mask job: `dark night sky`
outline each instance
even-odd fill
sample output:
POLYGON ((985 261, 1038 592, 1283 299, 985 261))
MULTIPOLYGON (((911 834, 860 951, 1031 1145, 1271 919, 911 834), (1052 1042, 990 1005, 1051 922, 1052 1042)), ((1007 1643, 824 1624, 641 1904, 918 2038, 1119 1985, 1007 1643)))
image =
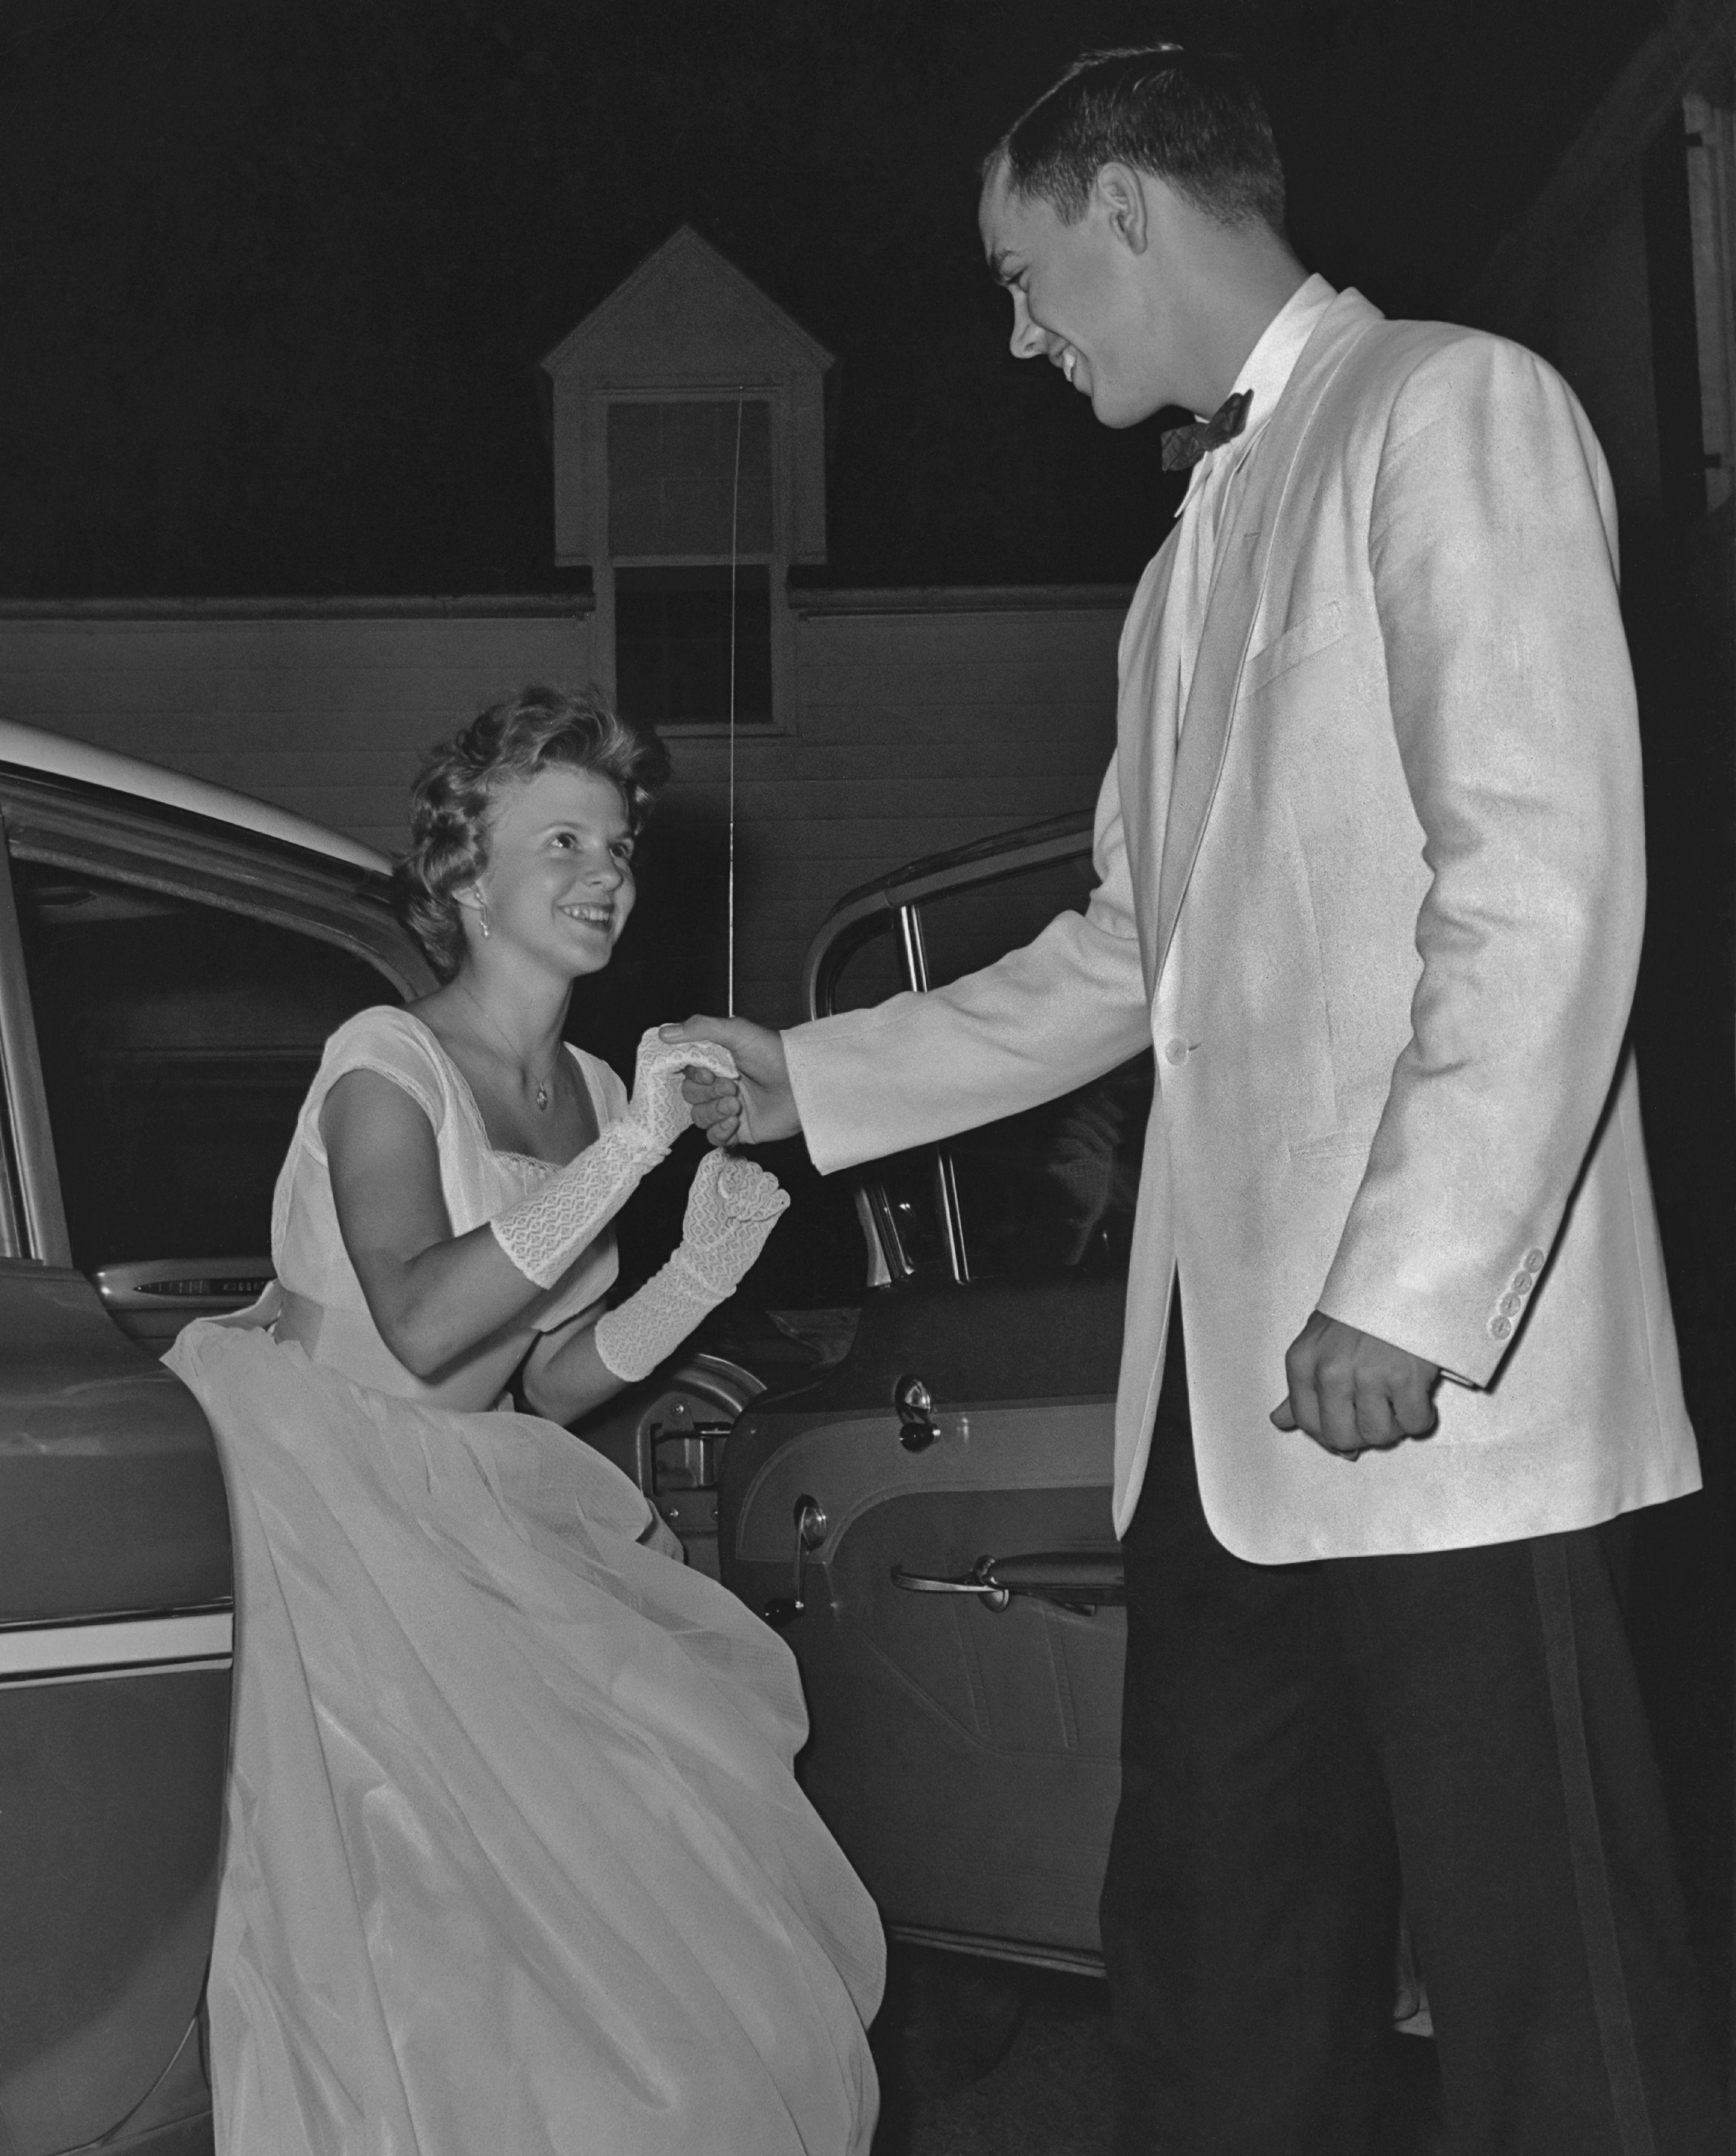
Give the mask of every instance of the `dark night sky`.
POLYGON ((1453 314, 1467 282, 1661 9, 1657 0, 1270 0, 1263 5, 993 0, 0 0, 0 594, 18 596, 536 591, 551 588, 551 483, 535 360, 680 221, 691 221, 840 357, 828 579, 839 583, 1131 579, 1168 522, 1152 427, 1109 435, 1048 374, 1006 356, 1006 303, 982 272, 974 230, 976 157, 1081 45, 1232 32, 1256 59, 1292 172, 1293 234, 1305 259, 1396 313, 1453 314))

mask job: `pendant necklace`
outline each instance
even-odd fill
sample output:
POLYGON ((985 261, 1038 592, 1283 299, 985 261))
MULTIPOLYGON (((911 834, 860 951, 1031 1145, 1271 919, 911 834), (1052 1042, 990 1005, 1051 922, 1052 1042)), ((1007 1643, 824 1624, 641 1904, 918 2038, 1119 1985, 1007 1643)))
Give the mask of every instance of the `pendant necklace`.
MULTIPOLYGON (((461 979, 456 984, 484 1019, 506 1050, 510 1062, 517 1062, 518 1059, 506 1034, 461 979)), ((537 1080, 535 1085, 534 1104, 539 1111, 546 1111, 549 1102, 551 1087, 559 1065, 558 1051, 556 1064, 551 1070, 546 1080, 537 1080)))

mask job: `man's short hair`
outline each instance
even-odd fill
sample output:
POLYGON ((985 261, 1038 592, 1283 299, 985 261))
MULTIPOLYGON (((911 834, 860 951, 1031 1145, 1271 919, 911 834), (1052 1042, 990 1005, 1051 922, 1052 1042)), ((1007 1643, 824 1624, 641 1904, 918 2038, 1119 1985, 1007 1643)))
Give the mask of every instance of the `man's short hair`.
POLYGON ((1263 223, 1282 237, 1285 214, 1284 174, 1263 103, 1246 65, 1234 55, 1161 46, 1087 53, 1026 110, 983 162, 986 179, 1004 165, 1014 195, 1045 199, 1064 223, 1074 223, 1085 212, 1097 175, 1108 163, 1122 162, 1160 177, 1203 211, 1229 226, 1263 223))

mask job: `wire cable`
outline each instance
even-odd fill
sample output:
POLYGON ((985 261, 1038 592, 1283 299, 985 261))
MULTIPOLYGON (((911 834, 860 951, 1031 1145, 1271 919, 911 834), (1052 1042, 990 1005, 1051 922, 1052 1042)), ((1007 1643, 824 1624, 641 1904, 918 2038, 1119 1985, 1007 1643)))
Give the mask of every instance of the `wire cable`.
POLYGON ((732 1019, 735 1013, 737 636, 737 594, 739 505, 745 384, 738 391, 732 494, 730 597, 730 655, 727 810, 727 899, 726 1013, 732 1019))

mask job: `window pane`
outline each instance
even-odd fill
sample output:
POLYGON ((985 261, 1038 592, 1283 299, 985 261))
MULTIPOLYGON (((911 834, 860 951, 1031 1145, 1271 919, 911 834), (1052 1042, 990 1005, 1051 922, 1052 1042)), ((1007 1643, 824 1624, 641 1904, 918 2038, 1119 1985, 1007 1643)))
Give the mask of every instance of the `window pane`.
POLYGON ((1149 1050, 1110 1074, 1053 1102, 962 1134, 950 1142, 971 1277, 1038 1273, 1082 1265, 1124 1269, 1128 1262, 1145 1127, 1153 1091, 1153 1059, 1149 1050))
MULTIPOLYGON (((1153 1080, 1150 1052, 1053 1102, 960 1135, 950 1142, 970 1270, 973 1277, 1039 1272, 1079 1265, 1125 1265, 1153 1080)), ((931 984, 939 988, 1032 941, 1061 911, 1083 911, 1096 881, 1088 852, 927 901, 920 910, 931 984)))
POLYGON ((892 916, 883 916, 883 922, 852 950, 834 978, 832 988, 832 1010, 837 1013, 873 1007, 907 987, 892 926, 892 916))
MULTIPOLYGON (((722 722, 729 718, 731 664, 729 567, 618 569, 614 578, 617 682, 619 706, 628 716, 651 723, 722 722)), ((735 709, 738 723, 766 725, 772 718, 769 572, 764 566, 743 565, 736 571, 735 709)))
MULTIPOLYGON (((938 1149, 930 1145, 870 1163, 863 1178, 871 1190, 878 1188, 899 1244, 905 1265, 914 1273, 945 1275, 949 1268, 937 1178, 938 1149)), ((885 925, 856 947, 838 972, 833 985, 833 1009, 839 1012, 873 1006, 906 987, 889 915, 885 925)))
POLYGON ((398 998, 365 961, 290 930, 133 886, 17 860, 14 874, 49 1111, 74 1262, 85 1270, 132 1260, 266 1255, 272 1188, 326 1036, 357 1009, 398 998))
POLYGON ((930 986, 938 988, 991 963, 1001 956, 1029 942, 1062 911, 1083 911, 1096 880, 1088 850, 1061 860, 924 902, 920 910, 930 986))
POLYGON ((610 406, 607 422, 611 554, 617 558, 651 556, 726 557, 736 553, 764 554, 773 552, 770 406, 763 399, 737 402, 620 403, 610 406), (738 413, 740 424, 740 470, 737 475, 738 413))

